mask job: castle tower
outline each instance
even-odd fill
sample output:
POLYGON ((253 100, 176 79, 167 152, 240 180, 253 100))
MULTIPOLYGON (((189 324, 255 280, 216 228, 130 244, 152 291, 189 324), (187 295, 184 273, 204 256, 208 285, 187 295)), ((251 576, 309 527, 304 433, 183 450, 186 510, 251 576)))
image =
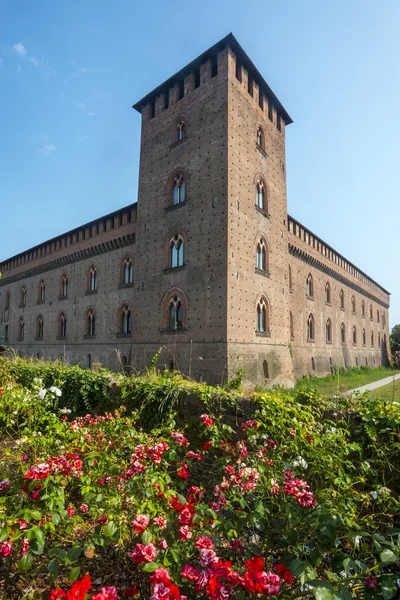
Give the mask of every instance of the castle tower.
POLYGON ((292 120, 231 33, 133 106, 142 114, 142 125, 137 222, 134 304, 134 366, 141 368, 149 365, 152 357, 163 346, 161 362, 169 368, 175 367, 196 378, 207 377, 208 381, 217 383, 234 376, 238 368, 243 367, 252 382, 289 382, 293 379, 290 353, 287 215, 285 167, 285 126, 292 120))

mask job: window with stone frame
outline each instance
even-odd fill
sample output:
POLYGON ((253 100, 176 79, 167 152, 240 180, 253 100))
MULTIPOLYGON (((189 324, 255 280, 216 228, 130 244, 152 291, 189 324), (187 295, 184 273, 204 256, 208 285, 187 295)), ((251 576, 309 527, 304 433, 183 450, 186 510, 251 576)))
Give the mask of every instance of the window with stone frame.
POLYGON ((38 315, 36 323, 36 337, 39 339, 43 339, 44 329, 44 320, 42 315, 38 315))
POLYGON ((68 296, 68 278, 66 274, 64 273, 61 278, 60 291, 60 297, 63 298, 67 298, 68 296))
POLYGON ((345 343, 346 341, 346 334, 345 329, 345 325, 342 321, 341 326, 341 343, 345 343))
POLYGON ((96 318, 94 310, 91 308, 89 308, 86 313, 86 335, 90 336, 94 336, 96 332, 96 318))
POLYGON ((325 286, 325 303, 327 304, 331 304, 331 288, 329 282, 327 282, 325 286))
POLYGON ((127 335, 131 334, 132 328, 132 318, 130 306, 126 303, 121 306, 119 313, 119 333, 127 335))
POLYGON ((133 259, 129 256, 127 256, 122 259, 121 268, 121 274, 120 283, 124 285, 129 285, 133 283, 134 273, 133 259))
POLYGON ((256 333, 270 333, 270 308, 269 303, 266 297, 262 296, 257 303, 256 312, 256 333))
POLYGON ((263 237, 260 237, 257 243, 256 252, 256 269, 265 272, 269 272, 269 255, 267 246, 266 241, 263 237))
POLYGON ((265 195, 265 186, 264 182, 260 179, 259 179, 256 184, 256 206, 262 210, 267 210, 266 206, 265 195))
POLYGON ((357 344, 357 331, 356 326, 353 326, 352 335, 353 346, 357 344))
POLYGON ((97 291, 98 287, 98 276, 96 267, 93 265, 91 265, 88 270, 87 283, 87 291, 92 293, 97 291))
POLYGON ((314 341, 315 339, 315 325, 314 318, 312 313, 310 313, 307 322, 307 340, 310 341, 314 341))
POLYGON ((332 341, 332 326, 331 321, 329 318, 326 323, 326 343, 331 343, 332 341))
POLYGON ((169 267, 174 268, 179 267, 184 265, 184 242, 183 237, 179 234, 175 234, 171 239, 169 243, 169 267))
POLYGON ((20 317, 18 324, 18 338, 19 340, 23 340, 24 338, 25 329, 25 325, 23 317, 20 317))
POLYGON ((352 309, 352 313, 356 314, 356 300, 354 295, 353 294, 351 301, 352 309))
POLYGON ((175 206, 184 203, 186 200, 186 186, 185 179, 183 174, 177 174, 174 178, 172 186, 172 195, 170 205, 175 206))
POLYGON ((22 286, 21 291, 20 302, 20 306, 24 307, 26 304, 26 293, 27 295, 26 287, 24 286, 22 286))
POLYGON ((313 278, 310 272, 307 277, 306 284, 306 296, 312 298, 314 297, 314 289, 313 278))
POLYGON ((182 119, 181 119, 178 124, 176 130, 176 141, 182 141, 186 136, 186 125, 184 120, 182 119))
POLYGON ((62 338, 66 338, 67 328, 67 317, 64 311, 59 314, 58 323, 58 336, 62 338))
POLYGON ((342 288, 339 293, 339 300, 340 308, 344 310, 345 306, 344 292, 342 288))
POLYGON ((258 125, 256 135, 256 144, 261 150, 265 152, 265 140, 264 131, 261 125, 258 125))
POLYGON ((38 302, 44 303, 43 302, 45 301, 45 284, 43 280, 42 279, 39 283, 38 290, 38 302))

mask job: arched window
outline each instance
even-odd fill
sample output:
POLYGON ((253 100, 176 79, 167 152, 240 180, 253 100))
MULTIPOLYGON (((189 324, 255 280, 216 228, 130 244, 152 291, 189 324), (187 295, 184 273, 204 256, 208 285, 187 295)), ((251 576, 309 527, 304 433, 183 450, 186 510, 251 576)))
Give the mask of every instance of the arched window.
POLYGON ((329 282, 327 282, 325 286, 325 300, 326 304, 331 304, 331 290, 329 282))
POLYGON ((326 323, 326 341, 327 343, 331 343, 332 341, 332 328, 331 321, 329 318, 326 323))
POLYGON ((377 313, 377 322, 380 323, 380 312, 378 308, 377 313))
POLYGON ((44 327, 44 321, 42 315, 40 315, 37 317, 36 328, 36 337, 39 339, 43 339, 44 327))
POLYGON ((7 291, 5 295, 5 303, 4 308, 7 312, 10 308, 10 300, 11 296, 10 291, 7 291))
POLYGON ((290 310, 290 337, 292 341, 294 338, 294 325, 292 312, 290 310))
POLYGON ((172 268, 183 266, 184 262, 184 241, 181 235, 177 234, 170 240, 170 265, 168 265, 172 268))
POLYGON ((364 300, 362 300, 361 305, 361 309, 362 317, 365 317, 365 304, 364 300))
POLYGON ((183 329, 183 308, 181 300, 178 296, 174 296, 170 301, 169 306, 169 329, 174 330, 183 329))
POLYGON ((311 298, 314 297, 314 292, 313 279, 311 273, 309 273, 309 274, 306 281, 306 295, 311 298))
POLYGON ((62 338, 66 337, 67 327, 67 318, 65 313, 62 311, 59 315, 59 337, 63 337, 62 338))
POLYGON ((269 333, 270 329, 270 315, 269 304, 265 297, 261 297, 257 304, 256 319, 256 331, 260 333, 269 333))
POLYGON ((125 334, 130 334, 132 329, 132 319, 131 312, 130 308, 128 304, 124 304, 120 310, 119 321, 119 325, 120 333, 125 334))
POLYGON ((172 189, 172 205, 177 205, 185 202, 186 197, 185 194, 185 180, 182 174, 179 174, 175 176, 172 189))
POLYGON ((356 326, 354 326, 352 332, 352 338, 354 346, 356 343, 357 345, 357 331, 356 326))
POLYGON ((260 124, 257 128, 256 138, 256 142, 257 146, 263 150, 265 150, 264 138, 264 134, 263 129, 260 124))
POLYGON ((315 338, 315 333, 314 318, 312 314, 310 313, 308 318, 307 325, 307 338, 309 341, 313 341, 315 338))
POLYGON ((21 299, 20 304, 22 307, 26 305, 26 288, 24 285, 21 289, 21 299))
POLYGON ((378 334, 378 345, 380 348, 381 344, 381 340, 380 331, 378 334))
POLYGON ((264 360, 263 363, 263 371, 264 377, 265 379, 269 379, 269 368, 267 360, 264 360))
POLYGON ((365 346, 366 344, 366 333, 364 328, 363 327, 362 334, 362 345, 365 346))
POLYGON ((369 309, 370 318, 371 322, 373 319, 373 308, 371 303, 369 309))
POLYGON ((256 206, 262 210, 266 210, 265 205, 265 188, 264 184, 262 180, 258 180, 256 184, 256 206))
POLYGON ((289 291, 292 292, 293 292, 293 284, 292 269, 290 264, 289 267, 289 291))
POLYGON ((256 253, 256 268, 262 271, 267 272, 269 271, 268 250, 265 240, 262 238, 260 238, 257 244, 256 253))
POLYGON ((93 292, 97 291, 97 272, 96 268, 92 265, 89 269, 88 274, 88 291, 93 292))
POLYGON ((374 347, 374 333, 375 332, 371 331, 371 347, 374 347))
POLYGON ((184 139, 186 131, 185 124, 184 120, 182 120, 178 123, 177 127, 176 136, 177 141, 180 141, 184 139))
POLYGON ((68 279, 66 274, 63 274, 61 279, 61 283, 60 296, 63 298, 67 298, 68 296, 68 279))
POLYGON ((39 287, 38 292, 39 293, 38 300, 40 302, 44 302, 45 300, 45 284, 43 280, 42 279, 39 283, 39 287))
POLYGON ((91 308, 87 310, 86 317, 86 329, 87 335, 92 336, 96 335, 95 334, 95 330, 96 320, 94 311, 91 308))
POLYGON ((24 338, 24 333, 25 329, 24 320, 22 316, 19 320, 18 327, 18 338, 19 340, 23 340, 24 338))
POLYGON ((340 308, 343 309, 344 309, 344 293, 342 289, 341 289, 339 294, 339 298, 340 308))
POLYGON ((346 339, 345 329, 345 325, 342 321, 341 326, 341 343, 345 343, 346 339))
POLYGON ((126 285, 134 283, 133 282, 133 262, 130 256, 123 258, 121 273, 121 283, 126 285))
POLYGON ((352 308, 352 312, 355 313, 356 313, 356 303, 355 296, 353 295, 351 300, 352 308))

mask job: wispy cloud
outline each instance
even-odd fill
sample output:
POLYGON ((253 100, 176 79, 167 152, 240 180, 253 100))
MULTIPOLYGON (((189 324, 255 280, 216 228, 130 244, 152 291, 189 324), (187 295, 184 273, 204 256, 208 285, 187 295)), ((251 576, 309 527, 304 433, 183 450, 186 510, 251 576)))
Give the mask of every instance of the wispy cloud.
POLYGON ((88 108, 85 103, 81 102, 80 102, 76 104, 77 108, 83 111, 87 110, 88 108))
POLYGON ((35 57, 29 57, 29 61, 36 67, 40 66, 39 65, 39 64, 35 57))
POLYGON ((87 141, 88 141, 89 137, 90 137, 89 134, 84 134, 86 135, 78 136, 79 141, 83 143, 87 141))
POLYGON ((81 66, 78 70, 79 73, 83 73, 82 74, 87 72, 88 70, 87 68, 82 66, 82 68, 81 66))
POLYGON ((55 152, 56 149, 54 145, 50 143, 51 144, 44 144, 38 148, 36 149, 37 153, 43 156, 48 156, 54 152, 55 152))
POLYGON ((20 42, 19 42, 13 46, 15 52, 18 56, 22 58, 26 57, 28 53, 24 45, 20 42))
POLYGON ((88 114, 89 117, 93 117, 94 115, 94 113, 90 111, 88 114))

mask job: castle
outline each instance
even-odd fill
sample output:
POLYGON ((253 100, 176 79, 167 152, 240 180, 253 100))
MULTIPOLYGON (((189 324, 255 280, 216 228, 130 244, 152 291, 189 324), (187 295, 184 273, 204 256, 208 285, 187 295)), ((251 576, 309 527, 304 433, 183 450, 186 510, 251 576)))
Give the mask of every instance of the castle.
POLYGON ((389 293, 325 242, 287 214, 285 147, 285 132, 292 119, 231 33, 135 104, 133 108, 142 115, 138 202, 81 226, 0 263, 0 342, 25 355, 61 359, 90 368, 95 361, 112 369, 144 370, 162 346, 158 365, 180 370, 192 377, 218 383, 232 377, 242 367, 251 383, 292 384, 295 378, 308 374, 327 374, 336 366, 380 366, 388 357, 389 293))

